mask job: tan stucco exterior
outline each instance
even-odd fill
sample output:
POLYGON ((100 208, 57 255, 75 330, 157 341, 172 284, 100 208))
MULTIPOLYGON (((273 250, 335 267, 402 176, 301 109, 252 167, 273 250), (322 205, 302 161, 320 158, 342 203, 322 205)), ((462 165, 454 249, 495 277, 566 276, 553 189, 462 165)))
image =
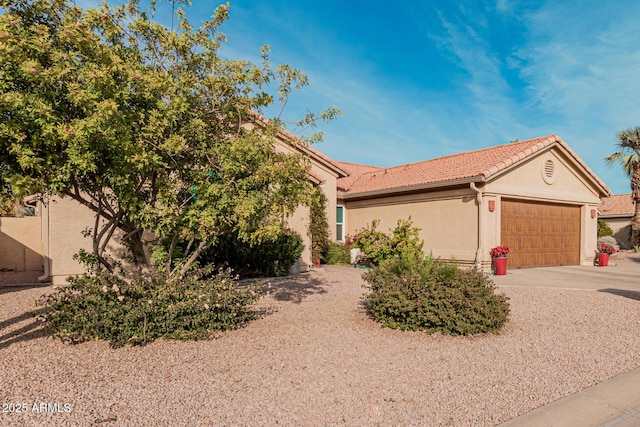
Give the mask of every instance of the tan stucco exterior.
POLYGON ((601 219, 612 229, 614 233, 613 237, 624 246, 625 249, 629 249, 633 247, 632 246, 630 236, 632 217, 602 217, 601 219))
POLYGON ((378 231, 387 232, 395 228, 399 219, 411 219, 415 226, 420 228, 419 237, 425 241, 424 250, 432 252, 434 256, 447 259, 454 257, 462 263, 473 263, 478 243, 478 227, 476 197, 470 188, 465 188, 374 198, 344 202, 346 209, 346 229, 348 235, 353 235, 374 220, 379 220, 378 231))
MULTIPOLYGON (((45 271, 54 285, 59 285, 67 282, 67 277, 81 274, 86 270, 79 262, 73 259, 74 255, 82 249, 92 253, 92 239, 84 234, 95 226, 95 214, 89 208, 70 198, 51 197, 43 207, 42 215, 43 233, 43 255, 45 264, 45 271)), ((125 253, 125 249, 119 244, 115 242, 123 234, 116 232, 107 252, 115 256, 120 260, 125 253)))
POLYGON ((41 228, 41 218, 37 216, 21 217, 0 217, 0 269, 16 271, 43 271, 41 228))

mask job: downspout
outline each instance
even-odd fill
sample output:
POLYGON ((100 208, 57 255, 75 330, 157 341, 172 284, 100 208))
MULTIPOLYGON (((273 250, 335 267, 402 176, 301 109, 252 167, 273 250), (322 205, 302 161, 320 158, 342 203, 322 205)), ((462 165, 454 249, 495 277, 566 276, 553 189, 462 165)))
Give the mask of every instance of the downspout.
POLYGON ((49 254, 50 250, 49 245, 49 214, 48 203, 42 200, 40 201, 41 211, 41 234, 42 244, 43 270, 43 275, 37 278, 37 282, 44 282, 49 281, 50 277, 50 259, 49 254))
POLYGON ((482 269, 482 264, 481 264, 483 249, 484 238, 483 227, 484 222, 483 220, 484 214, 483 203, 483 199, 481 190, 476 187, 475 182, 470 182, 470 189, 476 193, 476 198, 478 209, 478 241, 474 264, 474 268, 479 271, 483 270, 482 269))

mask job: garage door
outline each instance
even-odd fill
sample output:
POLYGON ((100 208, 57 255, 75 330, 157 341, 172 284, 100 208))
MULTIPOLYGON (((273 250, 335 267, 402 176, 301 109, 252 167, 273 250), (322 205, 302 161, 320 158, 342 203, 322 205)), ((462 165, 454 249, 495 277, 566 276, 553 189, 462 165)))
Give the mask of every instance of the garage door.
POLYGON ((509 268, 521 268, 547 266, 576 265, 580 264, 580 207, 578 206, 509 200, 501 200, 501 244, 510 248, 508 264, 509 268))

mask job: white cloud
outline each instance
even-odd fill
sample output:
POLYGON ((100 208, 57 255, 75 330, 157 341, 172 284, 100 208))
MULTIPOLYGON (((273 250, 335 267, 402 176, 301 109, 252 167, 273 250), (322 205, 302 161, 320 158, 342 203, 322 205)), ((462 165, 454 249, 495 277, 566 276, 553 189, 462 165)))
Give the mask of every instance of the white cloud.
POLYGON ((530 101, 539 111, 539 117, 545 117, 544 124, 562 136, 594 170, 599 175, 617 192, 628 191, 628 179, 617 168, 605 165, 602 158, 614 151, 615 135, 618 130, 640 124, 640 86, 637 82, 640 74, 640 29, 640 9, 619 1, 609 2, 577 2, 547 3, 540 8, 523 14, 522 21, 528 32, 528 40, 518 51, 512 63, 520 66, 521 75, 528 85, 530 101))

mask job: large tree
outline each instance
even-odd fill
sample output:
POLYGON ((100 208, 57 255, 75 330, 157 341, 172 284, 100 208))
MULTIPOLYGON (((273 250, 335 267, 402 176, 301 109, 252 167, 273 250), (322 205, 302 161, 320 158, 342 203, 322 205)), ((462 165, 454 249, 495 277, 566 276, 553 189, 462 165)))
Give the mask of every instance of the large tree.
MULTIPOLYGON (((278 153, 273 146, 284 123, 278 119, 256 122, 254 113, 277 101, 285 104, 291 91, 307 84, 307 78, 298 70, 285 65, 274 67, 269 63, 267 46, 262 49, 262 64, 221 58, 218 51, 225 38, 219 27, 228 17, 228 5, 219 6, 212 17, 196 29, 191 26, 180 8, 175 10, 178 24, 175 30, 152 21, 154 11, 141 10, 137 0, 115 9, 104 3, 100 9, 85 10, 66 0, 0 0, 4 12, 0 17, 0 161, 15 188, 72 198, 96 212, 96 221, 87 232, 93 238, 93 252, 90 257, 99 267, 114 272, 117 262, 108 256, 107 245, 120 232, 133 255, 133 262, 142 269, 155 268, 172 277, 182 277, 202 252, 225 233, 237 233, 244 241, 255 242, 277 234, 282 222, 308 193, 307 163, 303 157, 278 153), (269 91, 277 86, 277 96, 269 91)), ((319 116, 310 115, 299 121, 302 126, 314 125, 316 118, 332 118, 338 110, 331 109, 319 116)))
POLYGON ((631 241, 633 246, 640 245, 640 126, 622 131, 617 133, 617 138, 618 142, 616 146, 619 150, 604 159, 610 164, 619 162, 631 180, 630 185, 632 193, 631 196, 636 209, 632 221, 632 237, 631 241))

